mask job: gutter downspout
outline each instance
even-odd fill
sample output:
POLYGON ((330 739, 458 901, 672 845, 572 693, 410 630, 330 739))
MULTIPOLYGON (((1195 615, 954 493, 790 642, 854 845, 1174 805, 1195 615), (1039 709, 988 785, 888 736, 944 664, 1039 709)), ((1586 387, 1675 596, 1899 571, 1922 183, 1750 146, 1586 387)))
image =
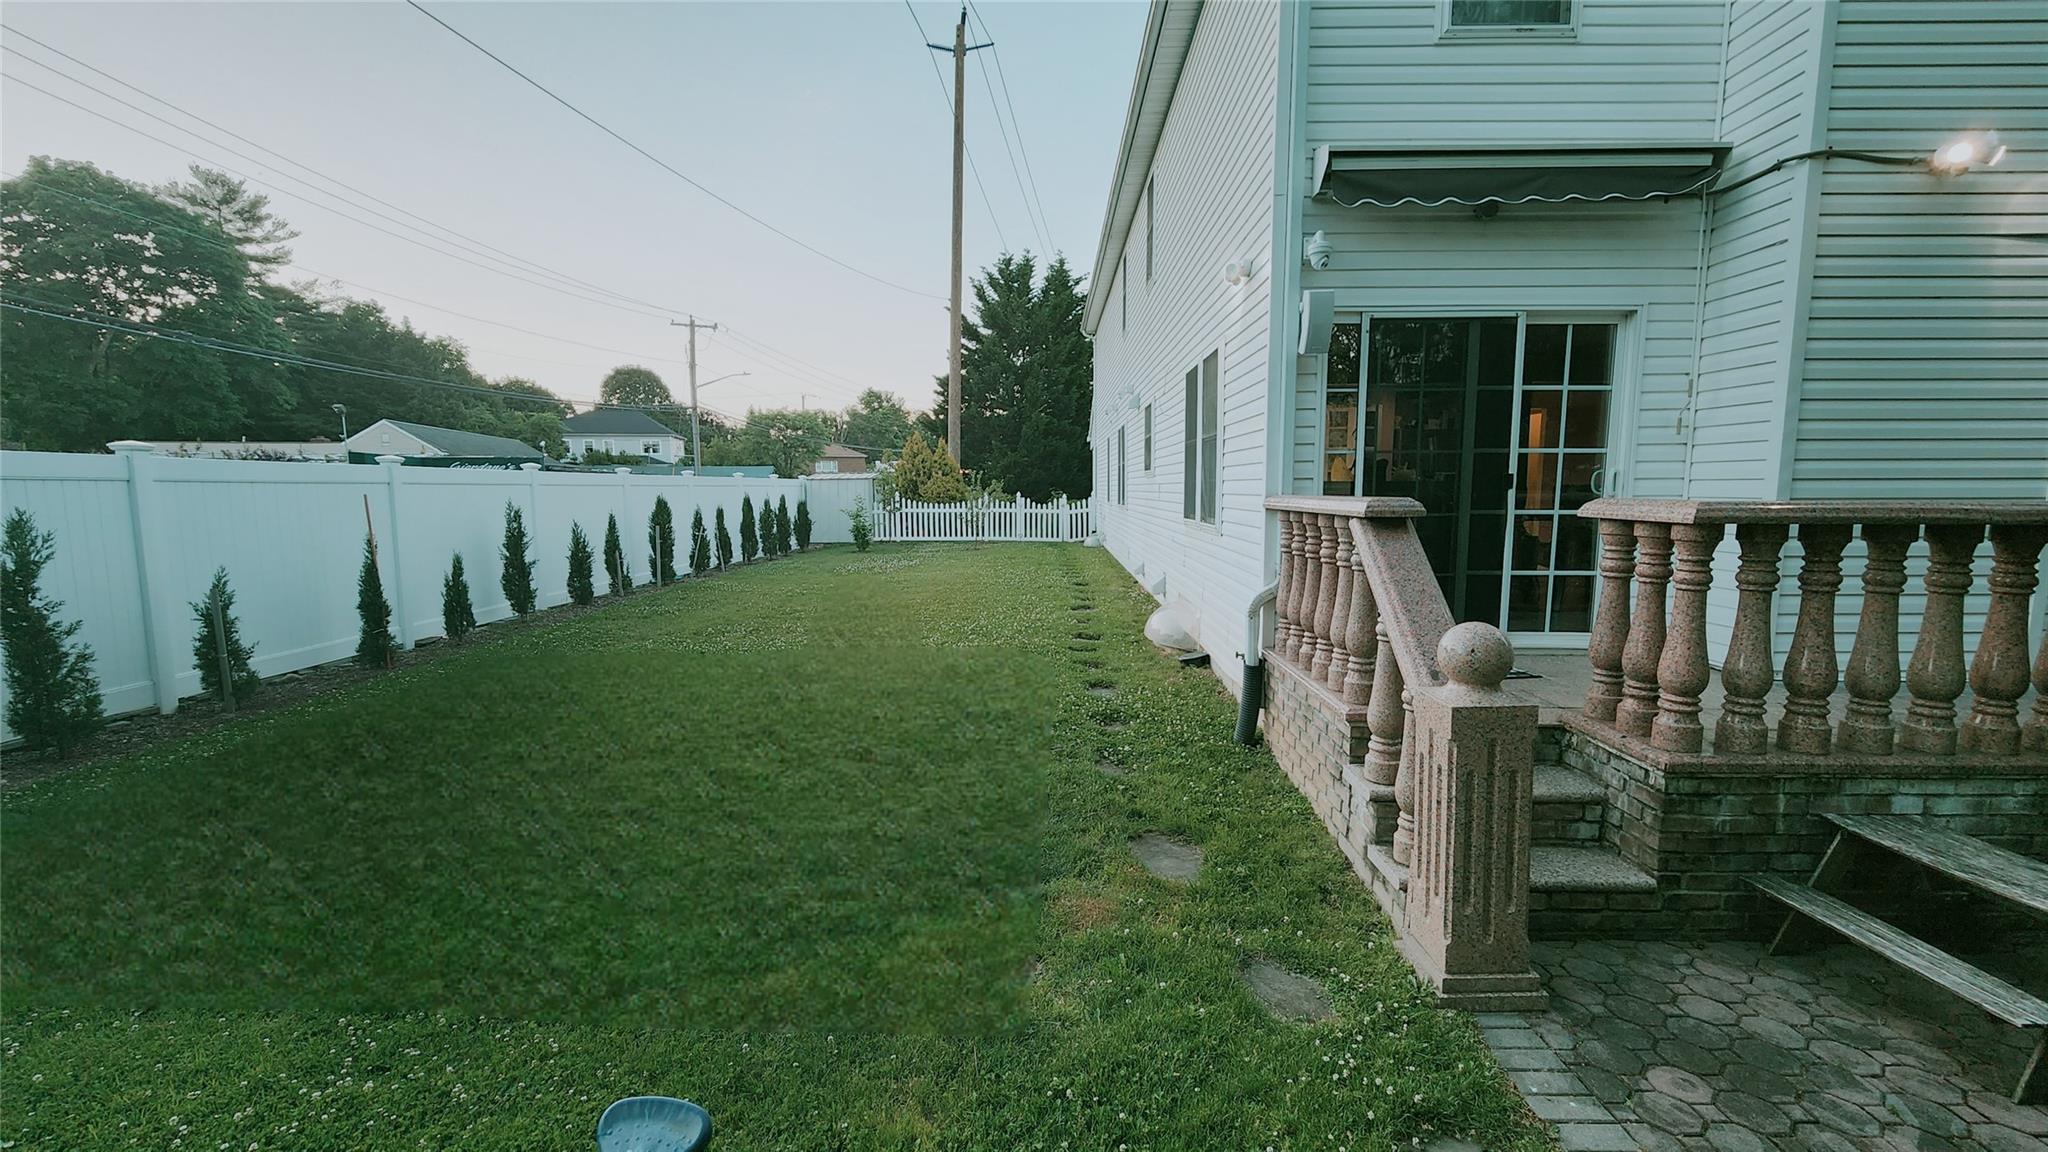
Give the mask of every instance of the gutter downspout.
POLYGON ((1276 602, 1278 585, 1277 579, 1254 595, 1247 608, 1243 674, 1239 698, 1239 708, 1234 737, 1236 743, 1245 746, 1255 746, 1257 742, 1257 724, 1263 701, 1264 670, 1262 654, 1268 611, 1276 602))

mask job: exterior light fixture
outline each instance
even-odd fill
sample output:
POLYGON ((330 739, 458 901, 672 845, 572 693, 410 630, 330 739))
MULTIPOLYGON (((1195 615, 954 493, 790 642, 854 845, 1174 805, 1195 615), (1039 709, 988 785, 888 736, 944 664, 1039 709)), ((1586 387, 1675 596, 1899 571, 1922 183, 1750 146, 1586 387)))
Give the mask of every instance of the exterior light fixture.
POLYGON ((1241 285, 1248 281, 1252 273, 1251 261, 1234 261, 1226 264, 1224 271, 1224 277, 1229 284, 1236 285, 1241 285))
POLYGON ((1928 160, 1929 167, 1938 174, 1957 175, 1979 166, 1988 167, 1997 165, 2006 155, 2007 149, 2000 141, 1996 131, 1966 132, 1943 144, 1928 160))

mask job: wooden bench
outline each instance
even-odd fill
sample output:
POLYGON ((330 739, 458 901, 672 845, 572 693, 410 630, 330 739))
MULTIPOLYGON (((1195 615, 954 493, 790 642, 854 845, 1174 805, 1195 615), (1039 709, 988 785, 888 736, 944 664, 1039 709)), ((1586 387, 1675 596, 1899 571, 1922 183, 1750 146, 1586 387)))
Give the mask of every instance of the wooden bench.
POLYGON ((1867 845, 1895 853, 1988 894, 2048 915, 2048 866, 1973 838, 1933 828, 1913 817, 1829 815, 1840 831, 1807 885, 1769 876, 1748 878, 1753 886, 1791 911, 1769 949, 1774 955, 1803 950, 1835 933, 1941 987, 2034 1038, 2034 1052, 2011 1095, 2016 1104, 2048 1103, 2048 1002, 1826 893, 1844 878, 1858 853, 1867 845))

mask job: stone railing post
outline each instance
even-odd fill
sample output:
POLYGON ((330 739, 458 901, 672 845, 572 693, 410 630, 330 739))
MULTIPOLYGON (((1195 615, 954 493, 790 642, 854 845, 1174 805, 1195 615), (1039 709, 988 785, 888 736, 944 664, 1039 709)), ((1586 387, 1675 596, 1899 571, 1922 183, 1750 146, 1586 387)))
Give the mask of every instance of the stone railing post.
POLYGON ((1861 528, 1866 550, 1862 605, 1857 634, 1844 677, 1850 698, 1836 734, 1836 744, 1842 751, 1888 756, 1895 749, 1891 701, 1901 685, 1898 615, 1900 596, 1906 582, 1904 567, 1907 551, 1918 536, 1918 524, 1866 524, 1861 528))
POLYGON ((1315 611, 1313 627, 1314 651, 1307 667, 1311 680, 1326 681, 1330 661, 1334 651, 1331 641, 1331 628, 1337 594, 1336 537, 1339 530, 1335 517, 1317 514, 1309 518, 1315 522, 1318 551, 1313 561, 1317 573, 1315 611))
POLYGON ((1410 870, 1403 952, 1443 1004, 1472 1010, 1515 1011, 1540 1008, 1546 1001, 1529 963, 1528 903, 1535 705, 1512 703, 1498 688, 1514 662, 1507 639, 1491 626, 1467 622, 1444 633, 1436 657, 1447 684, 1414 688, 1416 738, 1410 754, 1415 777, 1415 846, 1410 870))
POLYGON ((1761 754, 1769 751, 1769 730, 1764 718, 1766 698, 1775 679, 1772 634, 1771 601, 1779 581, 1779 555, 1789 534, 1785 524, 1740 524, 1735 532, 1741 554, 1736 575, 1737 607, 1721 675, 1724 692, 1723 711, 1715 730, 1715 750, 1727 754, 1761 754))
POLYGON ((1280 568, 1275 606, 1276 624, 1273 648, 1276 653, 1283 656, 1288 654, 1297 636, 1295 594, 1301 568, 1298 550, 1297 514, 1284 510, 1277 513, 1278 519, 1280 568))
POLYGON ((2029 604, 2038 581, 2036 570, 2039 553, 2048 539, 2048 525, 1993 525, 1990 531, 1994 562, 1989 576, 1990 598, 1968 680, 1974 695, 1972 711, 1959 736, 1963 750, 1996 755, 2013 755, 2021 749, 2021 733, 2017 719, 2017 702, 2029 685, 2027 632, 2029 604))
POLYGON ((1930 525, 1925 533, 1930 555, 1923 583, 1925 595, 1920 628, 1905 678, 1911 698, 1899 732, 1899 745, 1914 752, 1951 756, 1958 745, 1954 703, 1966 684, 1962 646, 1964 599, 1972 585, 1971 560, 1985 533, 1982 526, 1930 525))
POLYGON ((1658 667, 1665 640, 1665 592, 1671 572, 1672 541, 1669 524, 1639 521, 1633 528, 1638 547, 1634 595, 1627 640, 1623 653, 1623 693, 1616 710, 1615 723, 1621 731, 1637 736, 1649 737, 1658 706, 1658 667))
MULTIPOLYGON (((1340 690, 1346 706, 1366 706, 1369 702, 1376 659, 1375 655, 1377 610, 1367 577, 1354 550, 1350 554, 1351 568, 1351 607, 1346 616, 1345 649, 1348 657, 1346 671, 1340 690)), ((1344 534, 1347 541, 1352 534, 1347 530, 1344 534)))
POLYGON ((1633 524, 1624 520, 1601 520, 1599 526, 1601 544, 1598 565, 1600 581, 1598 605, 1589 646, 1589 659, 1592 666, 1591 681, 1584 708, 1587 717, 1612 723, 1623 694, 1624 677, 1623 664, 1625 646, 1629 637, 1629 586, 1635 570, 1635 541, 1633 524))
POLYGON ((1798 583, 1801 595, 1797 619, 1782 674, 1787 696, 1778 730, 1778 747, 1787 752, 1826 754, 1831 749, 1832 727, 1829 721, 1829 699, 1837 686, 1839 669, 1834 638, 1835 599, 1842 582, 1841 556, 1851 537, 1851 528, 1843 524, 1800 524, 1797 535, 1803 554, 1798 583))
POLYGON ((1323 572, 1319 559, 1321 551, 1321 534, 1319 518, 1311 514, 1300 514, 1298 524, 1301 541, 1302 581, 1297 603, 1300 634, 1295 649, 1290 655, 1294 662, 1305 671, 1310 668, 1316 651, 1317 641, 1315 615, 1323 572))
POLYGON ((1350 666, 1349 631, 1349 616, 1352 610, 1352 585, 1355 577, 1353 544, 1348 525, 1341 517, 1329 517, 1331 524, 1331 533, 1336 543, 1334 560, 1335 574, 1329 628, 1331 651, 1327 666, 1325 680, 1329 687, 1341 696, 1350 666))
POLYGON ((1670 622, 1658 667, 1658 711, 1650 730, 1653 746, 1676 752, 1698 752, 1702 749, 1704 732, 1699 719, 1701 695, 1709 683, 1706 625, 1707 600, 1712 578, 1711 559, 1725 529, 1718 523, 1673 526, 1672 533, 1676 554, 1673 571, 1670 622))

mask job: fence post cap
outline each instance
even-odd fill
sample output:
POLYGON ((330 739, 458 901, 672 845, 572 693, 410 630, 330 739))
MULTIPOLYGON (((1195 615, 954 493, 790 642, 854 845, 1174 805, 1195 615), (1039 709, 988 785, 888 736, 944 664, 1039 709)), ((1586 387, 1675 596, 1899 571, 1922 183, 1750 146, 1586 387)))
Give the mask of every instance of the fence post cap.
POLYGON ((623 476, 631 474, 631 468, 627 466, 615 466, 613 470, 615 474, 623 476))
POLYGON ((394 454, 380 454, 374 458, 377 463, 389 466, 402 465, 405 458, 402 456, 394 454))
POLYGON ((538 463, 529 461, 521 464, 520 469, 527 472, 536 472, 540 470, 542 466, 538 463))
POLYGON ((138 440, 127 439, 109 442, 106 446, 114 453, 123 455, 132 454, 146 454, 154 452, 154 446, 150 443, 138 440))

